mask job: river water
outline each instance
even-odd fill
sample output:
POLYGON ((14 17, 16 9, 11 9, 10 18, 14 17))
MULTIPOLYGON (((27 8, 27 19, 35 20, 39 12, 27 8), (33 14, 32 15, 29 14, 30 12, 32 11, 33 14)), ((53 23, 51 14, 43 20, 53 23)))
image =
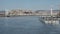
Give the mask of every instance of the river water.
POLYGON ((43 24, 43 23, 39 21, 39 16, 22 16, 18 17, 0 17, 0 34, 60 34, 60 25, 49 25, 43 24))

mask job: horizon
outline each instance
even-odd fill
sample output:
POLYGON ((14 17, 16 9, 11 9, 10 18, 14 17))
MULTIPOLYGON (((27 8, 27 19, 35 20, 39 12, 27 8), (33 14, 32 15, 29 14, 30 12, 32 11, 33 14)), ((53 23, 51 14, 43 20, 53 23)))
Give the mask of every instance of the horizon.
MULTIPOLYGON (((31 10, 32 12, 41 11, 52 11, 50 10, 31 10)), ((12 11, 10 10, 0 10, 0 12, 3 11, 3 12, 6 11, 12 11)), ((51 10, 54 11, 60 11, 60 10, 51 10)), ((26 11, 30 11, 28 10, 23 10, 26 11)), ((14 10, 16 10, 15 8, 14 10)), ((19 10, 20 10, 20 9, 19 8, 19 10)))

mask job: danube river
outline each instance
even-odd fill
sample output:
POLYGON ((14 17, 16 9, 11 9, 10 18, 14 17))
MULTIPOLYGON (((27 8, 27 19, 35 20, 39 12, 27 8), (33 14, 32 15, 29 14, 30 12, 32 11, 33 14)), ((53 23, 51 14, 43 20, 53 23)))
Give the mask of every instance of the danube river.
POLYGON ((18 17, 0 17, 0 34, 60 34, 60 25, 49 25, 43 24, 43 23, 39 21, 39 16, 22 16, 18 17))

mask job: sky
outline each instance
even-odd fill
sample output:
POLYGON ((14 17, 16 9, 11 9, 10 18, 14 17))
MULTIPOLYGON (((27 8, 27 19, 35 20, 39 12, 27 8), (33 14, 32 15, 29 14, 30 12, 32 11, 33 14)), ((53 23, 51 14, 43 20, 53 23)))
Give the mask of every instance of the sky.
POLYGON ((0 0, 0 10, 5 10, 5 9, 9 10, 14 9, 20 9, 33 10, 49 10, 51 7, 55 10, 59 9, 60 7, 59 8, 60 4, 60 0, 0 0))

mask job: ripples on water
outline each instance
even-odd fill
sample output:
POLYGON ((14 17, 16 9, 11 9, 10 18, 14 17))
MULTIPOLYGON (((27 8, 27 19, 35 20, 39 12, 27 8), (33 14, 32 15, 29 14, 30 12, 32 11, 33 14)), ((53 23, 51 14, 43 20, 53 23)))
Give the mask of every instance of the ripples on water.
POLYGON ((23 16, 21 17, 0 17, 0 34, 60 34, 60 25, 48 25, 42 24, 39 20, 38 16, 23 16))

